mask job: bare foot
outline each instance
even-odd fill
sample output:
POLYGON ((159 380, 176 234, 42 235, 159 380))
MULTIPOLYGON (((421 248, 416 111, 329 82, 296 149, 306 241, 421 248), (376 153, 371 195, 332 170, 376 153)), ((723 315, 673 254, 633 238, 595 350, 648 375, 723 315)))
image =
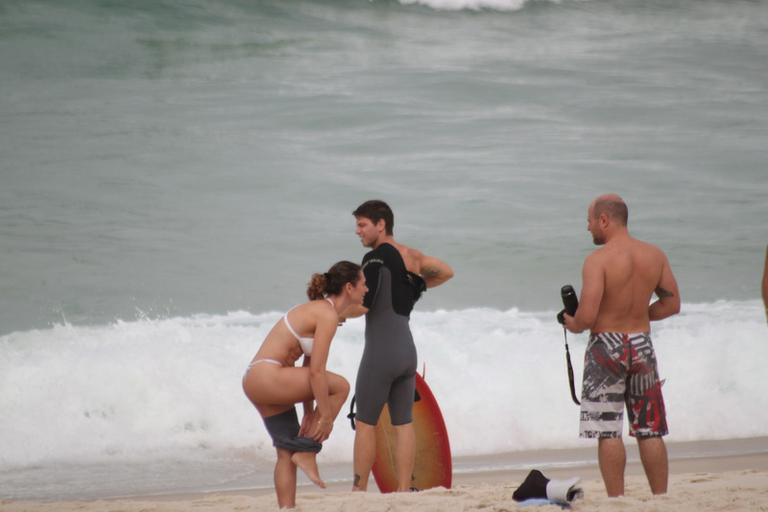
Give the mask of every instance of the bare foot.
POLYGON ((291 461, 303 471, 309 478, 312 482, 321 488, 326 488, 326 485, 320 477, 318 467, 316 461, 316 454, 311 452, 296 452, 291 455, 291 461))

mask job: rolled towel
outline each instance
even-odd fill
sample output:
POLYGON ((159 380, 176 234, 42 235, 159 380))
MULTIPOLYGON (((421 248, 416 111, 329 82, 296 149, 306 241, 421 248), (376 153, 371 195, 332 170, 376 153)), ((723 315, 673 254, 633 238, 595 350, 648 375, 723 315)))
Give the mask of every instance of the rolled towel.
POLYGON ((583 496, 583 492, 581 488, 576 486, 580 483, 580 478, 575 477, 570 479, 560 480, 551 479, 546 486, 546 495, 548 499, 558 502, 570 502, 577 498, 583 496))

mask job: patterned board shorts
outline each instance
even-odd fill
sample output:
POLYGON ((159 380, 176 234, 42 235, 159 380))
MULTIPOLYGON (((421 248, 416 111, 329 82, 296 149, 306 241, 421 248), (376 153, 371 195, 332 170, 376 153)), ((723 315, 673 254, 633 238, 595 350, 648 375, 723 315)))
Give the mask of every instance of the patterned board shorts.
POLYGON ((629 422, 629 435, 639 437, 652 437, 663 436, 668 433, 665 410, 654 350, 649 335, 645 333, 599 333, 591 335, 586 351, 585 357, 580 424, 580 437, 593 438, 613 438, 622 436, 623 412, 626 403, 629 422))

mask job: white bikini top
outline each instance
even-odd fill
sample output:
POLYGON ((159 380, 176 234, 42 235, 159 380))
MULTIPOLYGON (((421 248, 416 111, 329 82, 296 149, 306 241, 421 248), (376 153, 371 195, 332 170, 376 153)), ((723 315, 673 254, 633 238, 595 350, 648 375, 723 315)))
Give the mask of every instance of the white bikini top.
MULTIPOLYGON (((288 320, 287 314, 298 306, 294 306, 283 316, 283 320, 286 326, 291 333, 295 338, 299 344, 305 356, 311 356, 312 351, 313 347, 314 337, 300 337, 297 333, 293 328, 288 320)), ((329 298, 326 298, 327 301, 334 307, 333 301, 329 298)))

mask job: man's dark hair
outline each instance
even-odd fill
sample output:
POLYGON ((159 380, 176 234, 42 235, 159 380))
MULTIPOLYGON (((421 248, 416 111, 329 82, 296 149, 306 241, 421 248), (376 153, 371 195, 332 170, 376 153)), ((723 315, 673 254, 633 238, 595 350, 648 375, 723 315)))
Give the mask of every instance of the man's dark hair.
POLYGON ((619 221, 622 225, 626 226, 628 221, 628 209, 626 203, 620 199, 598 199, 594 206, 594 213, 595 217, 599 216, 601 213, 605 213, 613 219, 619 221))
POLYGON ((353 212, 354 217, 362 217, 370 219, 374 224, 383 219, 385 222, 386 235, 393 236, 394 218, 392 210, 384 201, 378 200, 369 200, 360 205, 353 212))

